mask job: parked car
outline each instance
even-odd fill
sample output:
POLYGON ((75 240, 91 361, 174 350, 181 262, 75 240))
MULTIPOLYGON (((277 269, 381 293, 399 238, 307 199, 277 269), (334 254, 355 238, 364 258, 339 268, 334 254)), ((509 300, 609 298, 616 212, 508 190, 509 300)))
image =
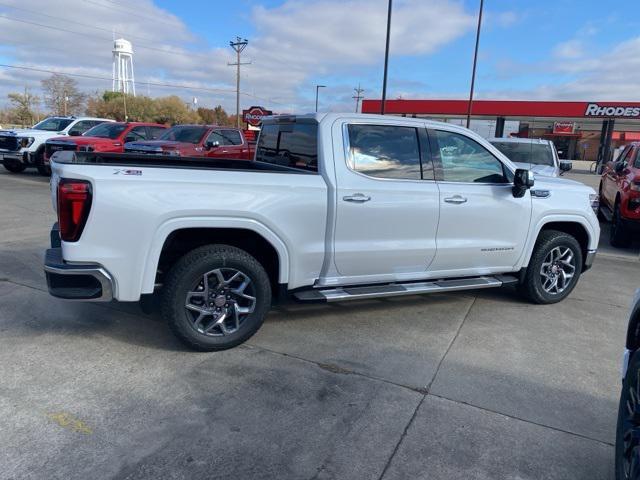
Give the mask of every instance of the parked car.
POLYGON ((598 246, 599 224, 592 204, 597 197, 593 189, 570 179, 539 177, 535 182, 529 170, 518 169, 499 150, 471 131, 454 125, 417 119, 336 113, 265 118, 253 162, 220 159, 58 152, 52 158, 51 194, 58 216, 44 264, 50 293, 59 298, 132 301, 148 298, 160 284, 161 311, 176 335, 193 348, 206 351, 230 348, 248 339, 261 325, 273 299, 291 294, 300 301, 337 301, 516 285, 531 302, 545 304, 561 301, 573 290, 581 274, 591 267, 598 246))
POLYGON ((564 172, 572 169, 572 162, 567 160, 560 160, 556 149, 552 141, 542 139, 528 138, 511 137, 507 138, 492 138, 487 139, 514 163, 519 168, 528 169, 538 175, 555 177, 560 176, 564 172))
POLYGON ((44 163, 49 174, 49 159, 54 152, 63 150, 68 151, 80 151, 122 153, 126 142, 131 142, 137 140, 151 140, 159 138, 167 129, 165 125, 153 123, 135 122, 109 122, 95 126, 82 135, 71 138, 67 137, 56 137, 46 140, 45 145, 44 163))
POLYGON ((49 168, 44 164, 45 141, 50 138, 61 136, 78 136, 97 125, 106 122, 110 122, 114 120, 88 117, 49 117, 28 129, 0 130, 0 153, 5 169, 13 173, 23 172, 28 167, 36 167, 41 174, 49 175, 49 168))
POLYGON ((618 413, 615 448, 615 468, 616 480, 640 480, 640 354, 636 353, 640 350, 640 289, 636 291, 632 305, 629 318, 622 365, 622 385, 618 413))
POLYGON ((190 157, 202 157, 252 160, 255 149, 254 145, 248 142, 241 130, 229 127, 198 125, 179 125, 173 127, 164 133, 158 140, 148 141, 138 141, 130 142, 125 145, 125 152, 130 153, 157 154, 190 157))
POLYGON ((632 241, 632 233, 640 231, 640 143, 637 142, 627 145, 616 161, 608 162, 604 167, 599 187, 600 201, 600 212, 602 217, 611 222, 610 235, 610 244, 617 247, 625 247, 632 241))

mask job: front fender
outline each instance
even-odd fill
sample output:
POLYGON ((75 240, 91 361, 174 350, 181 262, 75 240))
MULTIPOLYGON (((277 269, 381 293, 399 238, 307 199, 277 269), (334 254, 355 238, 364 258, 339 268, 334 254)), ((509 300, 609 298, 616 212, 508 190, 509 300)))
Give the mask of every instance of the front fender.
POLYGON ((153 293, 157 269, 163 247, 170 234, 181 229, 192 228, 236 228, 250 230, 262 236, 275 248, 279 258, 279 266, 278 283, 288 283, 289 279, 290 256, 286 245, 275 233, 262 223, 252 219, 228 217, 185 217, 170 219, 160 225, 153 236, 154 240, 148 252, 144 267, 141 289, 141 293, 153 293))
POLYGON ((600 233, 598 224, 594 224, 590 219, 584 216, 576 214, 555 214, 541 217, 531 230, 531 234, 527 241, 523 254, 519 262, 519 267, 523 268, 527 266, 532 255, 535 244, 541 232, 545 226, 551 223, 576 223, 582 226, 588 234, 588 250, 596 250, 598 245, 600 233))

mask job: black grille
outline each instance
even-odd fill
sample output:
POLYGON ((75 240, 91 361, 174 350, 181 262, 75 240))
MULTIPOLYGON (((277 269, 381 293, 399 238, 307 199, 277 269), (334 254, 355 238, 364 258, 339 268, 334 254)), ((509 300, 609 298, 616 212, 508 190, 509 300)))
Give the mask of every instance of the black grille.
POLYGON ((47 142, 45 145, 45 154, 48 159, 57 151, 75 151, 77 148, 77 144, 69 142, 51 143, 47 142))
POLYGON ((0 149, 8 150, 11 151, 15 151, 19 149, 18 146, 18 140, 16 136, 4 136, 0 135, 0 149))

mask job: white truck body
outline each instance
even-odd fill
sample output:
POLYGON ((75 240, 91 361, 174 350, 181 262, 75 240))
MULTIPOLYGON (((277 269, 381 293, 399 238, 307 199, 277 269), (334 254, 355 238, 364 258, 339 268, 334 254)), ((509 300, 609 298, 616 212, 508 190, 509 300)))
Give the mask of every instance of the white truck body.
POLYGON ((581 273, 591 267, 601 234, 595 212, 598 197, 590 187, 566 179, 538 177, 534 185, 529 170, 519 170, 491 144, 469 130, 449 124, 388 116, 345 114, 320 114, 265 119, 253 162, 141 155, 56 152, 52 158, 52 199, 59 207, 60 228, 52 230, 52 248, 48 250, 44 263, 51 295, 69 299, 137 301, 159 290, 163 314, 175 334, 195 350, 228 349, 248 339, 262 324, 275 290, 306 301, 329 301, 493 287, 517 283, 525 296, 535 303, 555 303, 569 295, 581 273))
POLYGON ((33 128, 21 129, 10 129, 0 130, 0 159, 6 162, 13 162, 27 166, 36 166, 38 157, 43 155, 46 140, 56 137, 71 135, 81 135, 94 126, 104 122, 112 122, 114 120, 90 117, 49 117, 38 123, 33 128), (57 123, 64 128, 58 129, 48 129, 48 125, 57 123))
POLYGON ((278 282, 291 288, 380 283, 515 272, 526 267, 539 232, 548 222, 572 222, 581 225, 588 234, 588 251, 596 251, 599 237, 599 223, 590 205, 591 188, 570 180, 538 177, 533 191, 542 195, 513 198, 511 184, 477 184, 448 182, 375 179, 353 171, 348 167, 343 134, 344 125, 355 122, 447 130, 467 135, 483 146, 513 172, 516 167, 496 149, 472 131, 446 124, 408 118, 329 114, 319 116, 319 175, 292 175, 284 173, 139 167, 140 175, 114 175, 115 167, 107 165, 63 164, 53 161, 52 193, 60 177, 89 180, 94 187, 93 206, 79 242, 61 242, 64 261, 100 263, 115 280, 114 299, 136 302, 142 294, 153 293, 159 257, 170 233, 185 228, 238 228, 254 231, 271 243, 280 256, 278 282), (370 203, 346 203, 342 198, 360 193, 371 197, 370 203), (462 205, 444 201, 459 194, 468 200, 462 205))

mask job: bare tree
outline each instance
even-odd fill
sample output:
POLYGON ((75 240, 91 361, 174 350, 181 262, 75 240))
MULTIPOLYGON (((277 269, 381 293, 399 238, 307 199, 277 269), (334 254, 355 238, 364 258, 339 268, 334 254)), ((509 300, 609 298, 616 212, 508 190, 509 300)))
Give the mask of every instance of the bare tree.
POLYGON ((25 88, 24 93, 9 93, 8 98, 12 106, 13 112, 13 116, 19 119, 23 127, 26 125, 32 125, 34 122, 34 108, 40 101, 38 97, 30 93, 26 87, 25 88))
POLYGON ((55 73, 48 78, 41 81, 42 88, 44 92, 44 101, 46 106, 56 115, 69 115, 82 113, 84 105, 86 99, 86 95, 79 91, 76 80, 61 74, 55 73))

